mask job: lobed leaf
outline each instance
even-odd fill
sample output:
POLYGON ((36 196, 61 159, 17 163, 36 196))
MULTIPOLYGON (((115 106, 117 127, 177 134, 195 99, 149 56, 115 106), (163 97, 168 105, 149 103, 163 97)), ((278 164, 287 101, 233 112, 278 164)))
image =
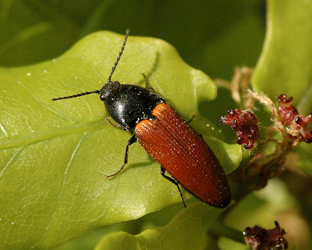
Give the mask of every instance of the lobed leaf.
MULTIPOLYGON (((0 216, 0 249, 18 249, 22 248, 37 249, 50 248, 60 245, 93 229, 101 226, 138 218, 146 214, 181 201, 176 187, 159 175, 159 165, 147 155, 139 144, 130 147, 129 163, 119 175, 108 180, 104 177, 117 171, 123 163, 126 143, 130 137, 130 133, 112 127, 103 118, 108 115, 97 94, 66 100, 52 101, 50 99, 102 88, 105 83, 125 37, 109 32, 97 32, 83 39, 70 50, 60 57, 47 62, 27 67, 1 69, 1 87, 0 101, 1 105, 0 130, 0 216)), ((217 134, 207 128, 208 121, 200 116, 197 109, 199 102, 206 102, 216 97, 216 87, 209 77, 200 71, 194 69, 183 62, 174 48, 162 40, 130 36, 123 56, 112 79, 141 85, 145 84, 140 72, 144 72, 157 93, 161 95, 179 111, 186 120, 195 114, 197 118, 192 123, 204 136, 217 134)), ((239 165, 240 158, 219 152, 217 153, 233 159, 229 172, 239 165)), ((212 149, 219 151, 222 147, 215 148, 212 144, 212 149)), ((236 146, 237 153, 240 153, 240 147, 236 146)))
POLYGON ((215 219, 220 213, 222 211, 215 208, 209 207, 204 204, 195 203, 191 205, 186 209, 185 209, 175 216, 169 224, 163 227, 157 227, 153 229, 146 230, 138 235, 133 235, 123 232, 114 233, 103 237, 95 249, 97 250, 108 249, 129 249, 133 250, 138 249, 148 249, 152 250, 169 249, 185 250, 190 249, 217 249, 213 237, 208 235, 207 232, 208 228, 213 227, 216 222, 215 219))

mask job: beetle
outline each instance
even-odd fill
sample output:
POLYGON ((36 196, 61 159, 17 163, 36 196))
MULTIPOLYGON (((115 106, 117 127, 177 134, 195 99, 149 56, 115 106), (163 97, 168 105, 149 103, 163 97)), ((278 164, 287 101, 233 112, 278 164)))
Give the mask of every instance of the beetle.
POLYGON ((153 88, 149 86, 146 76, 141 72, 145 80, 146 88, 131 84, 121 84, 117 81, 112 81, 111 79, 125 48, 129 34, 129 30, 127 30, 123 44, 111 71, 106 84, 99 90, 93 91, 62 97, 52 99, 53 101, 78 97, 95 93, 99 95, 104 104, 107 111, 110 116, 117 124, 112 123, 107 117, 105 118, 111 125, 133 133, 132 137, 128 140, 125 152, 124 162, 120 169, 115 173, 107 176, 107 178, 112 177, 120 173, 127 163, 129 150, 130 145, 138 141, 151 157, 158 161, 161 165, 160 172, 162 176, 177 186, 185 208, 186 206, 179 184, 200 200, 212 206, 221 208, 226 206, 230 203, 231 195, 229 184, 226 176, 217 158, 201 136, 161 97, 154 92, 153 88), (167 170, 172 177, 166 175, 167 170))

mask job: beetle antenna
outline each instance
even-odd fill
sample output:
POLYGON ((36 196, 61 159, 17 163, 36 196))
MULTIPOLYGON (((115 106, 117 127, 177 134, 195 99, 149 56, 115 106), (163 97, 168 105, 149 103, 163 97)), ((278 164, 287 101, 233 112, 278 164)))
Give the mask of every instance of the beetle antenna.
POLYGON ((111 81, 112 76, 114 72, 121 57, 125 48, 129 34, 130 30, 128 28, 126 31, 126 35, 122 46, 118 56, 115 62, 113 68, 112 66, 112 70, 108 78, 107 83, 110 83, 111 81))
MULTIPOLYGON (((125 38, 122 46, 118 56, 112 68, 112 70, 108 78, 107 83, 110 83, 111 81, 112 76, 115 70, 122 55, 126 45, 130 30, 128 29, 127 28, 125 38)), ((67 99, 78 97, 95 93, 100 93, 100 90, 96 90, 94 91, 86 92, 69 96, 62 97, 56 98, 51 99, 54 101, 58 100, 67 99)))
POLYGON ((94 91, 86 92, 82 93, 69 96, 61 97, 57 98, 53 98, 52 101, 60 100, 64 99, 68 99, 82 96, 91 94, 95 93, 99 94, 97 93, 100 93, 100 90, 96 90, 94 91))

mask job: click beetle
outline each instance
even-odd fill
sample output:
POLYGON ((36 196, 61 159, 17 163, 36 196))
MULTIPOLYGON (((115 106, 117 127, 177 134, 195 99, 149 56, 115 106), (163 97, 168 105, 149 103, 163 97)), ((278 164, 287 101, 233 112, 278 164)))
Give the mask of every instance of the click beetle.
POLYGON ((117 81, 112 81, 111 79, 125 48, 129 34, 129 30, 127 30, 123 44, 106 83, 100 90, 91 91, 64 97, 51 99, 55 100, 67 99, 97 93, 103 102, 108 113, 114 121, 119 124, 113 124, 107 117, 106 119, 110 124, 132 133, 133 135, 127 143, 125 154, 124 162, 120 169, 115 173, 106 177, 108 178, 114 176, 122 170, 128 161, 129 146, 138 141, 147 152, 152 157, 160 163, 160 171, 162 176, 177 186, 184 205, 186 207, 184 199, 180 189, 179 184, 200 200, 212 206, 221 208, 226 206, 230 203, 231 195, 229 184, 226 176, 218 160, 212 151, 200 135, 161 97, 154 93, 153 88, 148 85, 147 79, 143 73, 142 74, 145 79, 146 88, 131 84, 121 84, 117 81), (166 170, 172 177, 165 174, 166 170))

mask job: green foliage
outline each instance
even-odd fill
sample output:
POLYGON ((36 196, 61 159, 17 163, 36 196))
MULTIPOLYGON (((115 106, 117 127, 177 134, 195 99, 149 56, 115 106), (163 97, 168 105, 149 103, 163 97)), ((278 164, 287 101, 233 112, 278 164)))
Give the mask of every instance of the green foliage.
MULTIPOLYGON (((2 70, 2 104, 1 159, 2 163, 1 182, 1 190, 6 190, 1 195, 3 231, 1 243, 17 249, 26 245, 38 248, 50 248, 93 229, 97 227, 134 219, 180 201, 176 187, 160 176, 158 164, 149 157, 138 144, 130 148, 130 163, 121 174, 107 181, 105 176, 116 172, 122 164, 126 142, 130 134, 111 126, 103 119, 107 113, 97 95, 53 102, 52 98, 100 88, 104 83, 119 52, 124 36, 106 32, 97 32, 83 39, 61 57, 38 65, 2 70), (22 241, 14 242, 11 237, 19 237, 22 241)), ((199 101, 206 101, 216 96, 216 89, 212 81, 203 73, 190 67, 182 61, 174 48, 163 41, 149 38, 131 37, 114 77, 122 82, 132 82, 144 86, 144 81, 139 72, 144 71, 155 90, 176 106, 187 118, 195 114, 194 125, 205 137, 210 131, 201 129, 209 123, 196 110, 199 101)), ((221 160, 231 164, 226 164, 226 172, 232 171, 240 162, 240 147, 227 145, 215 139, 211 148, 217 150, 221 160), (227 149, 235 153, 227 154, 227 149)))
POLYGON ((213 238, 206 235, 207 230, 216 223, 215 218, 222 212, 220 210, 209 208, 204 204, 192 204, 186 209, 177 214, 167 226, 163 227, 158 227, 147 230, 136 236, 130 235, 124 232, 115 233, 103 238, 95 249, 97 250, 108 249, 151 249, 149 250, 158 249, 175 249, 179 250, 188 249, 202 249, 204 245, 210 249, 216 248, 213 238))
MULTIPOLYGON (((312 64, 310 63, 312 59, 312 35, 310 31, 312 28, 312 2, 308 1, 300 1, 286 0, 282 5, 277 1, 269 1, 270 5, 268 13, 268 23, 267 27, 266 40, 264 44, 263 52, 253 75, 253 86, 257 91, 265 93, 274 100, 281 94, 286 94, 294 98, 293 104, 297 107, 300 114, 305 115, 311 112, 312 104, 312 64)), ((312 145, 301 144, 295 150, 300 154, 298 166, 303 169, 306 173, 311 173, 312 160, 311 155, 312 145)))
POLYGON ((298 106, 300 112, 308 113, 312 105, 312 87, 311 83, 312 73, 312 65, 309 63, 312 58, 312 34, 308 31, 312 30, 312 18, 311 14, 312 6, 312 2, 308 1, 298 1, 286 0, 282 5, 277 1, 270 1, 270 8, 268 12, 268 17, 269 21, 267 27, 266 40, 264 46, 263 51, 253 76, 253 87, 259 92, 263 91, 273 99, 280 95, 282 91, 294 97, 294 104, 298 106))
MULTIPOLYGON (((214 77, 230 79, 236 65, 256 66, 251 87, 264 92, 274 100, 282 92, 292 97, 300 112, 306 116, 311 109, 311 27, 312 7, 310 1, 298 0, 269 0, 267 31, 263 51, 260 57, 265 28, 261 8, 265 1, 225 0, 163 2, 143 1, 37 1, 17 1, 3 0, 0 5, 0 119, 0 249, 49 249, 60 245, 59 250, 74 249, 109 249, 231 249, 246 249, 242 236, 236 237, 217 221, 222 211, 200 203, 184 191, 188 206, 184 210, 176 187, 160 176, 158 164, 146 154, 138 143, 130 147, 129 163, 119 175, 106 181, 105 176, 116 172, 123 162, 126 142, 132 135, 111 126, 103 119, 108 114, 98 96, 94 95, 53 102, 53 98, 99 89, 105 83, 125 37, 112 32, 89 33, 100 30, 110 30, 123 34, 126 28, 131 28, 130 39, 112 80, 144 86, 144 80, 139 73, 143 70, 157 94, 163 96, 187 120, 195 114, 192 126, 200 133, 215 152, 226 172, 230 173, 250 156, 236 144, 226 144, 220 140, 235 143, 233 131, 218 124, 218 117, 225 114, 227 109, 235 107, 228 92, 221 90, 216 100, 217 89, 207 74, 214 77), (219 241, 206 231, 232 238, 221 237, 219 241), (146 38, 150 36, 164 39, 146 38), (188 64, 182 60, 177 51, 188 64)), ((310 233, 306 225, 312 226, 310 199, 301 190, 308 190, 304 181, 292 174, 286 183, 273 179, 263 191, 248 195, 228 215, 225 221, 227 225, 240 231, 255 224, 272 227, 272 221, 287 215, 300 207, 307 224, 300 223, 300 233, 307 238, 310 233), (292 189, 293 197, 287 189, 292 189), (303 186, 300 190, 293 187, 303 186)), ((311 176, 312 170, 311 145, 304 144, 296 147, 293 154, 298 159, 296 164, 311 176)), ((301 249, 309 249, 309 242, 302 238, 295 238, 301 249)), ((233 194, 245 187, 230 180, 233 194)), ((287 234, 299 230, 291 225, 286 228, 287 234)), ((293 240, 289 249, 297 249, 293 240)))

